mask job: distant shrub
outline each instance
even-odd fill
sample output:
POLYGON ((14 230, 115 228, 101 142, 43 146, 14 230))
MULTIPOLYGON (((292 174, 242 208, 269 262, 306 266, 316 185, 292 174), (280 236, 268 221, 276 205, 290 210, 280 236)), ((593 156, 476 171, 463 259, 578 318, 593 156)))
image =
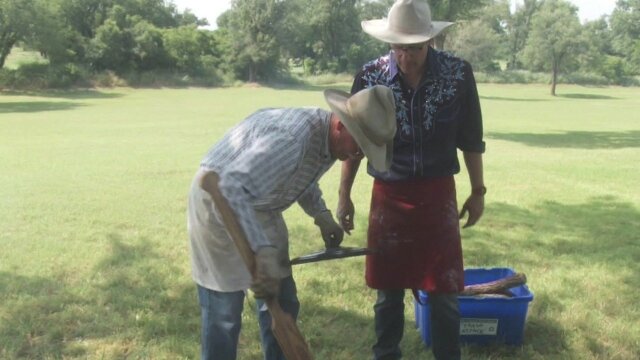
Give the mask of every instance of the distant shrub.
POLYGON ((493 83, 516 84, 539 83, 548 83, 550 75, 545 73, 536 73, 524 70, 508 70, 504 71, 480 72, 474 72, 475 77, 477 82, 482 83, 493 83))
POLYGON ((119 76, 113 71, 107 70, 108 71, 103 71, 96 73, 91 77, 91 81, 93 86, 100 87, 108 87, 129 86, 126 80, 119 76))
POLYGON ((602 75, 586 72, 575 72, 568 74, 564 74, 560 76, 559 81, 561 83, 565 83, 583 85, 592 85, 603 86, 612 84, 616 81, 614 79, 610 79, 602 75))
POLYGON ((199 86, 210 87, 226 85, 229 79, 215 69, 210 68, 197 76, 193 76, 185 73, 165 70, 159 70, 139 72, 132 72, 121 75, 122 79, 130 86, 137 87, 154 87, 171 86, 175 87, 192 86, 199 86))
POLYGON ((316 60, 311 58, 305 58, 303 62, 303 73, 308 76, 311 75, 315 75, 317 70, 316 67, 316 60))
POLYGON ((66 88, 77 86, 88 86, 89 73, 84 67, 73 64, 67 64, 55 65, 44 63, 26 63, 21 65, 15 70, 4 69, 0 78, 0 85, 7 88, 26 89, 66 88))
POLYGON ((353 80, 353 75, 344 73, 340 74, 333 74, 328 73, 324 74, 310 76, 306 76, 302 78, 303 81, 311 85, 326 85, 340 83, 346 83, 350 84, 353 80))

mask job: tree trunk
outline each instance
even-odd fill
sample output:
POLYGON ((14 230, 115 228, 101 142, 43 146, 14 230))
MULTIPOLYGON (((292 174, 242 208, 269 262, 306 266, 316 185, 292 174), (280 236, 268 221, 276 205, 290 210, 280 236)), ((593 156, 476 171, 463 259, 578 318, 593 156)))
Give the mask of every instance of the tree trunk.
POLYGON ((6 59, 11 52, 12 49, 17 40, 17 36, 13 33, 8 34, 4 33, 0 37, 0 68, 1 70, 4 66, 6 59))
POLYGON ((551 94, 552 96, 556 96, 556 88, 558 72, 558 67, 555 61, 554 61, 553 65, 552 74, 551 94))
POLYGON ((251 83, 256 81, 256 66, 252 61, 249 65, 249 77, 248 81, 251 83))

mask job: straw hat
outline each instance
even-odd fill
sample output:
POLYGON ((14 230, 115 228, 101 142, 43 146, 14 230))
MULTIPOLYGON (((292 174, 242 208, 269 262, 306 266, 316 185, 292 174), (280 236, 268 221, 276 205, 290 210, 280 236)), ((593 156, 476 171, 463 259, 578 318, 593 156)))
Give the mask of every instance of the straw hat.
POLYGON ((395 103, 392 91, 387 87, 379 85, 361 90, 354 95, 338 90, 328 89, 324 91, 325 100, 344 125, 360 147, 372 166, 379 171, 386 171, 390 168, 393 151, 393 141, 396 131, 395 103))
POLYGON ((393 4, 388 13, 387 18, 364 21, 361 22, 362 29, 370 35, 384 42, 392 44, 413 44, 425 42, 435 37, 443 30, 453 24, 452 22, 432 21, 429 6, 425 1, 413 0, 398 0, 393 4))

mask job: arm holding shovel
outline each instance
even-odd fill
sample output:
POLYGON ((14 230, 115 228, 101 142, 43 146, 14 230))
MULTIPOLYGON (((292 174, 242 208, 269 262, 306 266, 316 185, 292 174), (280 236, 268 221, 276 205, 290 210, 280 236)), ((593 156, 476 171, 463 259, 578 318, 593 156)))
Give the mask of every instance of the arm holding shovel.
POLYGON ((265 301, 272 318, 272 325, 274 334, 287 359, 297 359, 302 360, 313 359, 304 338, 297 327, 294 320, 282 310, 277 300, 273 295, 277 292, 277 281, 270 272, 274 265, 275 257, 271 252, 270 247, 262 247, 254 254, 232 209, 218 188, 219 176, 214 172, 207 172, 202 177, 200 181, 201 188, 210 194, 223 219, 225 225, 253 278, 252 289, 257 290, 256 296, 265 296, 265 301))
POLYGON ((307 214, 314 218, 314 224, 318 226, 322 236, 326 248, 330 249, 339 247, 344 237, 344 231, 335 220, 330 210, 328 210, 322 197, 322 193, 317 182, 316 182, 309 187, 309 188, 297 201, 299 204, 307 214))

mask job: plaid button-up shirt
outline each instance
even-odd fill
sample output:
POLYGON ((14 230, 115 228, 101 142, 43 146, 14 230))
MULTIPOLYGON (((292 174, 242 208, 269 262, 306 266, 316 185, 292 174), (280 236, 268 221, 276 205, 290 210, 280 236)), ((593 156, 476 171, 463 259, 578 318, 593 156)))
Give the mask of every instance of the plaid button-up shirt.
POLYGON ((330 155, 328 141, 330 118, 330 112, 317 108, 284 108, 282 109, 263 109, 254 113, 227 133, 222 140, 210 149, 201 163, 201 168, 216 171, 220 176, 220 189, 234 211, 254 251, 260 247, 272 245, 266 237, 256 216, 256 211, 283 211, 296 201, 308 215, 314 217, 326 208, 318 182, 321 176, 336 162, 330 155))

